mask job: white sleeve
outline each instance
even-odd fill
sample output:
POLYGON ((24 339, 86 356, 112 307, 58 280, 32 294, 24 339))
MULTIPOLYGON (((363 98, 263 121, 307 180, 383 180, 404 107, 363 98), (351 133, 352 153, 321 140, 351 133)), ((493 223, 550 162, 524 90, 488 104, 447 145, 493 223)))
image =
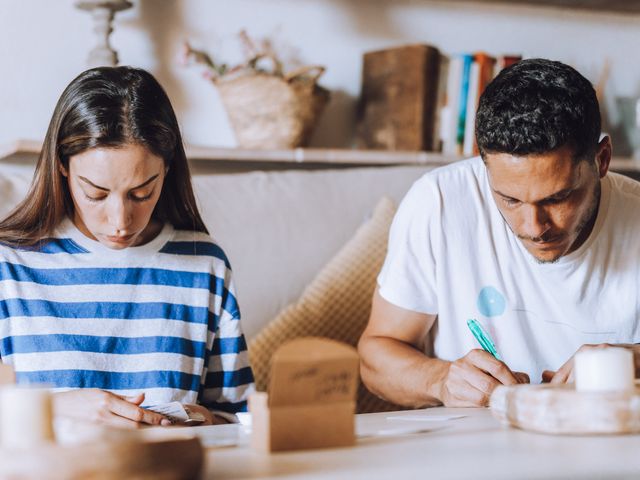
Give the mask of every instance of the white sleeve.
POLYGON ((437 288, 437 253, 440 249, 441 237, 441 227, 440 216, 442 204, 436 185, 430 177, 423 177, 414 184, 401 203, 390 230, 387 256, 378 278, 379 292, 383 298, 393 304, 405 309, 422 313, 434 314, 438 313, 437 288))

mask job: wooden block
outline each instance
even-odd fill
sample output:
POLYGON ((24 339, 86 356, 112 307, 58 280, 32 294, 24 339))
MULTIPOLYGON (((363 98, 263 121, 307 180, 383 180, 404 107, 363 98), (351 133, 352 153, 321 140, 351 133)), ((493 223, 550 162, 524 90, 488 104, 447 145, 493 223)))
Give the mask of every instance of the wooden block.
POLYGON ((360 148, 420 151, 434 149, 436 134, 434 130, 438 97, 439 74, 441 60, 439 51, 430 45, 410 45, 402 47, 366 53, 363 60, 362 85, 359 114, 358 143, 360 148))
POLYGON ((273 356, 269 394, 262 392, 255 393, 249 397, 249 409, 252 415, 252 431, 251 444, 256 450, 269 452, 293 450, 349 446, 355 444, 355 399, 358 383, 359 362, 357 353, 353 347, 329 339, 308 337, 294 340, 283 345, 273 356))
POLYGON ((598 391, 592 392, 576 391, 573 384, 553 385, 549 384, 534 385, 498 386, 491 395, 490 405, 493 415, 504 423, 521 429, 552 434, 617 434, 640 433, 640 384, 636 382, 635 389, 628 391, 598 391))
POLYGON ((289 406, 268 406, 269 396, 263 392, 258 392, 251 395, 249 402, 249 408, 252 414, 252 431, 251 444, 253 448, 260 451, 271 452, 350 446, 355 444, 355 401, 335 403, 289 406))

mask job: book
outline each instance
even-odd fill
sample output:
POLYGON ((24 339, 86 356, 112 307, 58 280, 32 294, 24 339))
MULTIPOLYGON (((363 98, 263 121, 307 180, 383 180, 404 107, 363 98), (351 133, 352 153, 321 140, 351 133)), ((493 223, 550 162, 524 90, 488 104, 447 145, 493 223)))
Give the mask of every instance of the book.
POLYGON ((470 54, 461 54, 462 64, 462 68, 460 88, 460 101, 458 110, 457 129, 456 137, 457 149, 459 155, 462 151, 462 148, 464 141, 467 107, 471 67, 473 60, 473 56, 470 54))
POLYGON ((465 123, 462 153, 465 156, 471 156, 473 153, 475 141, 475 116, 477 108, 479 96, 480 72, 480 64, 475 59, 471 64, 469 76, 469 86, 467 98, 467 105, 465 119, 465 123))
POLYGON ((440 121, 441 127, 440 136, 441 134, 443 153, 451 155, 459 155, 457 142, 458 114, 459 109, 462 69, 462 58, 459 56, 454 56, 449 59, 447 76, 446 93, 446 105, 441 111, 441 117, 440 121))
POLYGON ((432 149, 434 145, 436 108, 438 100, 439 73, 441 60, 439 50, 429 45, 418 44, 365 53, 363 59, 362 88, 358 116, 357 143, 360 147, 378 149, 419 151, 432 149))
POLYGON ((494 70, 496 59, 484 52, 476 52, 473 57, 473 63, 471 69, 469 91, 467 102, 467 109, 463 150, 464 156, 478 155, 479 153, 475 139, 475 119, 480 97, 486 87, 493 78, 494 70))

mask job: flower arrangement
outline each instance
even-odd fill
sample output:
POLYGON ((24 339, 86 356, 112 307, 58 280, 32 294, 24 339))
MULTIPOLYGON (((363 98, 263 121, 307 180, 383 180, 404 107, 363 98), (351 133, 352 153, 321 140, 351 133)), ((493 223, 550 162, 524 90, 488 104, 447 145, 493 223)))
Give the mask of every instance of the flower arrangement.
POLYGON ((235 133, 238 145, 245 148, 273 149, 292 148, 305 145, 319 116, 329 99, 329 92, 316 83, 324 71, 324 66, 310 65, 286 70, 284 64, 275 52, 272 43, 267 39, 257 42, 253 41, 244 30, 239 35, 246 58, 244 62, 232 66, 216 61, 205 51, 193 48, 188 41, 183 42, 179 62, 186 66, 200 66, 203 76, 217 87, 235 133))

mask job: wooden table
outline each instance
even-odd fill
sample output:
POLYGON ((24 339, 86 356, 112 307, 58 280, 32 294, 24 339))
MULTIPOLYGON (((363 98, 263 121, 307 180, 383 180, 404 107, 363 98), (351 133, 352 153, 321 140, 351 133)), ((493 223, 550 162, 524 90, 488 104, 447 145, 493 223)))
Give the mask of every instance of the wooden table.
MULTIPOLYGON (((461 409, 434 408, 426 410, 358 415, 358 431, 369 432, 414 428, 433 429, 425 432, 360 438, 355 447, 348 448, 281 453, 271 455, 254 452, 246 444, 246 434, 239 435, 239 447, 211 448, 207 450, 207 472, 204 478, 218 479, 272 479, 276 478, 335 479, 449 479, 578 478, 640 478, 640 436, 551 436, 522 431, 501 426, 487 409, 461 409), (420 422, 416 421, 388 420, 388 416, 411 417, 417 416, 446 417, 465 414, 463 418, 420 422)), ((238 426, 224 426, 222 431, 219 427, 202 427, 200 433, 205 439, 213 432, 217 438, 232 437, 238 434, 238 426)))

